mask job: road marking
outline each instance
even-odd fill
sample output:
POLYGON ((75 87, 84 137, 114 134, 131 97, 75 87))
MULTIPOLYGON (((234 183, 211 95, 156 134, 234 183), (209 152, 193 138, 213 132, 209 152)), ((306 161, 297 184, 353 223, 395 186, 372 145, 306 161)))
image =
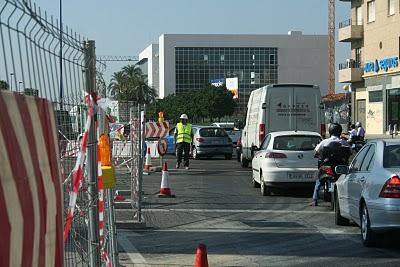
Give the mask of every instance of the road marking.
POLYGON ((134 236, 132 234, 130 235, 118 235, 118 242, 122 247, 133 265, 139 264, 141 266, 149 266, 144 258, 133 245, 128 239, 127 237, 132 236, 134 236))
POLYGON ((154 208, 150 208, 148 209, 144 208, 143 211, 154 212, 191 212, 212 213, 271 213, 292 214, 327 214, 331 213, 331 211, 327 211, 305 210, 274 210, 270 209, 266 210, 265 209, 261 210, 253 210, 231 209, 186 209, 184 208, 180 209, 164 208, 166 209, 154 208))

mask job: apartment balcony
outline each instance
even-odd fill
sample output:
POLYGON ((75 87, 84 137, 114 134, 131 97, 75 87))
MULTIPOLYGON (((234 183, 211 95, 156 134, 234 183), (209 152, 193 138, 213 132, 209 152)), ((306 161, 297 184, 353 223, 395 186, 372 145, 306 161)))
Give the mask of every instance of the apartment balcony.
POLYGON ((339 68, 338 81, 341 83, 349 83, 362 81, 363 69, 360 62, 357 62, 351 59, 348 59, 346 63, 339 64, 339 68))
POLYGON ((350 42, 356 40, 362 39, 363 37, 363 25, 356 25, 362 23, 353 24, 351 19, 350 19, 343 22, 340 22, 339 25, 338 38, 339 42, 350 42))

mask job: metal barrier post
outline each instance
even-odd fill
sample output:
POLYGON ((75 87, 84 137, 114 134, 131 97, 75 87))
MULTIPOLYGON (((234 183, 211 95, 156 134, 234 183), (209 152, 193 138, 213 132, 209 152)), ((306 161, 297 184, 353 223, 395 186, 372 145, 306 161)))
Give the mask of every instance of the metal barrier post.
POLYGON ((109 248, 110 248, 109 252, 110 260, 112 264, 112 266, 116 267, 119 266, 119 260, 117 242, 117 234, 115 220, 114 206, 113 195, 113 189, 106 189, 106 198, 107 204, 109 209, 108 216, 109 238, 109 248))
MULTIPOLYGON (((100 257, 99 232, 99 227, 98 223, 99 219, 98 214, 98 206, 97 202, 98 198, 98 189, 97 185, 98 175, 97 146, 96 129, 97 118, 96 113, 98 111, 94 110, 95 113, 92 118, 91 126, 89 130, 89 134, 87 158, 88 186, 89 213, 88 232, 88 246, 89 266, 94 267, 100 266, 101 262, 100 257)), ((85 74, 86 78, 86 90, 89 95, 95 91, 96 85, 96 67, 95 46, 95 42, 90 40, 90 41, 85 42, 85 58, 86 70, 85 74)))

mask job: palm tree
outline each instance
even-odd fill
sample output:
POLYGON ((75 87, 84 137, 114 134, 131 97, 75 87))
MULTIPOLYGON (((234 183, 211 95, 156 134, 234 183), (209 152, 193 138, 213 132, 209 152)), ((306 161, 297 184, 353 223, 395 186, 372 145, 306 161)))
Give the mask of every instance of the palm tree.
POLYGON ((157 95, 155 89, 151 87, 147 84, 146 78, 143 74, 140 68, 134 65, 128 65, 123 67, 121 71, 114 73, 111 80, 109 87, 109 93, 119 100, 134 101, 142 104, 146 104, 150 103, 154 101, 157 95))
POLYGON ((115 72, 112 76, 110 82, 108 86, 108 94, 118 100, 121 94, 124 90, 125 82, 125 76, 123 72, 121 71, 117 72, 115 72))

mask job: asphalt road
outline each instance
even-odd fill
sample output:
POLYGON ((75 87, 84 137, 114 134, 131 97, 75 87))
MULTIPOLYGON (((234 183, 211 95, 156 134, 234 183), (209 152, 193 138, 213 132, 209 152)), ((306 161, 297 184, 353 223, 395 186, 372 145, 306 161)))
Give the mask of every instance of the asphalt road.
MULTIPOLYGON (((191 161, 191 170, 175 169, 171 168, 169 172, 170 187, 176 198, 158 198, 156 193, 159 189, 161 176, 159 173, 144 177, 144 216, 147 228, 138 230, 119 230, 120 262, 122 266, 193 266, 196 247, 201 242, 207 246, 209 266, 383 266, 400 266, 400 246, 397 237, 386 238, 382 248, 365 248, 360 241, 359 229, 355 226, 340 227, 334 225, 333 213, 329 211, 327 203, 317 207, 308 206, 311 199, 312 189, 308 192, 278 192, 272 196, 262 197, 258 188, 252 188, 250 181, 251 169, 242 169, 235 160, 218 159, 191 161)), ((117 209, 117 216, 123 216, 129 211, 117 209)), ((169 159, 169 166, 174 167, 174 161, 169 159)))

